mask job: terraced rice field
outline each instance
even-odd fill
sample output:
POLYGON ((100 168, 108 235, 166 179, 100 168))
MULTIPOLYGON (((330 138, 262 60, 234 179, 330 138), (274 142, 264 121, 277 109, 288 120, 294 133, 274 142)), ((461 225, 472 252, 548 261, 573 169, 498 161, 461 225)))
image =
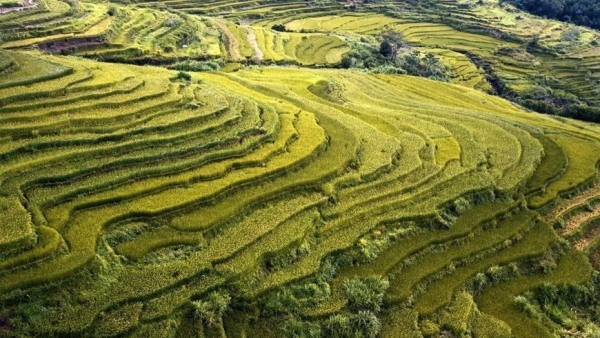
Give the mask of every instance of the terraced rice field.
POLYGON ((68 53, 105 60, 124 61, 154 59, 170 60, 185 57, 189 58, 212 59, 224 58, 230 61, 254 60, 255 62, 292 63, 307 65, 340 64, 341 56, 350 50, 344 37, 316 34, 284 33, 258 27, 251 27, 194 15, 197 11, 187 11, 174 5, 178 12, 168 12, 155 9, 156 5, 150 2, 136 8, 83 2, 72 8, 60 0, 43 0, 39 8, 3 15, 0 28, 5 29, 0 45, 5 48, 37 47, 45 51, 64 54, 68 53))
POLYGON ((562 33, 572 26, 538 18, 498 5, 496 1, 489 1, 482 5, 472 1, 440 1, 429 7, 407 8, 403 2, 377 1, 362 4, 357 10, 347 11, 352 3, 311 1, 303 3, 282 1, 234 2, 224 0, 203 2, 182 0, 138 2, 136 7, 72 1, 68 3, 61 0, 43 0, 37 8, 3 15, 0 26, 7 29, 0 42, 4 48, 37 47, 45 51, 83 55, 90 58, 116 61, 165 62, 186 58, 201 59, 220 59, 225 61, 310 66, 338 65, 353 44, 389 30, 401 32, 407 41, 433 54, 453 70, 453 82, 487 92, 495 91, 487 82, 484 70, 466 55, 476 55, 484 58, 509 89, 526 94, 537 86, 551 81, 553 89, 574 94, 589 104, 597 105, 600 88, 597 73, 600 53, 591 43, 600 36, 592 31, 583 29, 579 41, 575 44, 561 40, 562 33), (561 58, 545 53, 528 53, 527 42, 535 37, 544 48, 561 49, 561 58), (289 32, 281 32, 271 29, 276 25, 283 25, 289 32), (439 11, 452 14, 440 19, 439 11), (392 15, 374 14, 374 10, 392 15))
MULTIPOLYGON (((175 73, 159 68, 105 64, 73 58, 3 51, 12 66, 0 82, 2 225, 0 291, 4 303, 17 305, 23 292, 53 294, 38 301, 44 312, 20 325, 32 334, 142 335, 150 326, 165 327, 175 318, 180 335, 188 331, 190 299, 202 299, 213 290, 227 290, 236 301, 260 299, 313 279, 341 252, 372 249, 376 257, 339 271, 331 281, 331 295, 302 311, 305 318, 321 318, 345 312, 349 305, 343 290, 344 280, 379 275, 388 277, 391 285, 385 294, 385 307, 412 305, 423 317, 450 305, 454 293, 475 275, 487 269, 544 255, 557 237, 549 226, 537 220, 538 212, 527 209, 522 192, 529 188, 529 203, 549 210, 557 196, 594 182, 599 158, 597 133, 577 126, 524 112, 502 100, 465 87, 409 77, 363 74, 351 71, 272 68, 225 73, 193 74, 190 82, 178 80, 175 73), (322 89, 330 81, 344 89, 335 98, 322 89), (273 260, 293 250, 293 260, 273 267, 273 260), (568 158, 558 169, 546 164, 562 157, 568 158), (582 151, 590 153, 583 162, 571 158, 582 151), (401 233, 407 234, 394 242, 381 239, 401 233)), ((497 316, 485 306, 488 298, 518 292, 502 284, 474 300, 484 313, 497 316)), ((244 323, 239 330, 249 336, 254 332, 278 332, 275 325, 262 320, 244 323)), ((590 271, 586 263, 573 255, 562 273, 590 271)), ((516 332, 522 319, 497 315, 516 332)), ((555 275, 534 275, 519 277, 538 284, 555 275)), ((388 319, 383 330, 399 324, 388 319)))
POLYGON ((543 76, 597 103, 596 73, 600 51, 569 46, 562 58, 526 52, 524 43, 476 30, 457 30, 451 20, 464 20, 480 28, 501 27, 521 39, 528 38, 527 28, 548 36, 539 43, 557 47, 562 25, 528 16, 521 19, 494 5, 481 6, 472 1, 439 1, 431 10, 411 11, 404 2, 270 1, 139 1, 135 5, 54 0, 38 0, 37 6, 0 15, 0 336, 165 337, 393 337, 554 337, 557 333, 519 309, 513 299, 545 284, 585 283, 600 265, 600 188, 597 169, 600 162, 600 128, 594 124, 533 113, 489 93, 495 90, 477 57, 484 58, 511 89, 528 90, 543 76), (408 76, 339 69, 340 61, 358 44, 375 39, 391 29, 398 32, 421 53, 432 53, 453 71, 449 84, 408 76), (238 64, 235 72, 180 72, 142 63, 161 64, 184 60, 238 64), (431 18, 440 7, 452 12, 452 19, 431 18))
MULTIPOLYGON (((528 53, 526 44, 515 40, 529 41, 535 37, 539 38, 542 46, 561 49, 564 43, 559 36, 570 27, 563 24, 541 20, 522 13, 514 13, 493 5, 477 6, 473 3, 469 9, 458 7, 455 1, 439 1, 433 9, 420 8, 414 11, 403 8, 393 12, 394 17, 367 12, 347 13, 343 15, 324 15, 316 16, 301 14, 293 14, 281 17, 270 17, 257 21, 255 25, 270 27, 276 24, 281 24, 291 31, 352 33, 361 36, 375 36, 390 30, 402 33, 406 41, 433 53, 454 71, 454 82, 485 91, 490 91, 489 85, 485 80, 485 74, 478 64, 475 64, 464 55, 468 53, 481 56, 490 63, 496 75, 500 77, 510 89, 519 92, 526 92, 542 82, 536 76, 547 77, 553 81, 556 89, 572 93, 593 104, 597 105, 598 89, 596 82, 599 56, 598 51, 589 44, 589 36, 599 38, 597 33, 583 29, 580 44, 566 46, 562 52, 566 56, 559 58, 542 53, 533 55, 528 53), (441 11, 451 13, 445 22, 433 22, 429 15, 438 17, 437 12, 441 11), (503 25, 499 20, 517 16, 521 18, 513 25, 503 25), (471 32, 455 29, 453 25, 463 26, 468 25, 480 33, 475 34, 471 32), (503 34, 511 34, 515 39, 502 38, 503 34), (511 50, 508 54, 503 50, 511 50)), ((365 8, 381 8, 381 3, 377 2, 365 8)))
POLYGON ((330 12, 343 9, 342 3, 332 2, 307 1, 300 3, 296 2, 276 1, 267 1, 263 0, 257 1, 243 1, 237 2, 218 0, 214 0, 199 2, 184 0, 152 1, 145 0, 140 3, 147 7, 164 6, 192 14, 210 15, 226 17, 238 17, 253 18, 265 15, 270 16, 275 16, 292 13, 330 12))

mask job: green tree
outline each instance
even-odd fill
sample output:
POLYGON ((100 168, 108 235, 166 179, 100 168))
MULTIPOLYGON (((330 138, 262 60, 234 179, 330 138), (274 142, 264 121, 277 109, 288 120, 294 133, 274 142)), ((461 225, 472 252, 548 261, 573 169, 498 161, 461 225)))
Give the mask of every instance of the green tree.
POLYGON ((380 311, 385 291, 388 289, 389 285, 388 281, 380 277, 369 277, 371 278, 359 279, 352 279, 346 282, 344 286, 346 295, 348 299, 350 307, 354 310, 361 311, 363 310, 372 311, 376 313, 380 311))
POLYGON ((381 42, 380 47, 380 53, 385 57, 390 59, 394 57, 396 52, 395 48, 389 41, 385 40, 381 42))
POLYGON ((194 311, 194 316, 210 328, 216 325, 222 325, 222 316, 228 307, 231 299, 229 295, 225 293, 220 293, 215 291, 209 294, 207 300, 193 301, 192 304, 194 311))

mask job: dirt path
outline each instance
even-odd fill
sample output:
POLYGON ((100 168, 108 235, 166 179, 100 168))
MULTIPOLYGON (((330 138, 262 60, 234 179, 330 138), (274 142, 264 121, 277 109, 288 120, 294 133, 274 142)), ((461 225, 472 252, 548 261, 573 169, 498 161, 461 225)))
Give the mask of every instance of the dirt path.
POLYGON ((238 42, 229 30, 226 24, 215 19, 214 21, 224 35, 225 39, 225 42, 229 59, 233 61, 238 61, 244 59, 241 55, 238 42))
POLYGON ((586 222, 592 218, 600 216, 600 206, 596 206, 592 211, 584 211, 572 217, 565 222, 565 227, 559 231, 562 236, 571 234, 581 227, 582 224, 586 222))
POLYGON ((584 251, 594 244, 600 236, 600 227, 596 227, 592 229, 583 237, 574 244, 573 245, 574 249, 578 250, 579 251, 584 251))
POLYGON ((560 217, 566 212, 577 205, 581 204, 590 199, 600 195, 600 184, 599 184, 579 195, 575 196, 572 198, 564 200, 547 214, 542 217, 547 222, 552 223, 560 217))
POLYGON ((247 30, 248 34, 247 33, 249 44, 253 47, 254 51, 254 57, 252 57, 256 60, 263 60, 264 56, 258 45, 255 33, 253 29, 247 26, 247 30))
POLYGON ((25 0, 25 4, 24 6, 14 7, 4 8, 0 7, 0 14, 4 14, 12 12, 21 11, 35 8, 39 5, 32 0, 25 0))

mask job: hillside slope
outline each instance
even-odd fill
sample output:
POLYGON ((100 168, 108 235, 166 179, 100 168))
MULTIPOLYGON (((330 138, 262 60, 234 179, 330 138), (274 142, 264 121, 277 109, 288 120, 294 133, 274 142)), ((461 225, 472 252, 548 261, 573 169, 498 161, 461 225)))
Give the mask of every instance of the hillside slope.
MULTIPOLYGON (((163 326, 181 314, 185 322, 190 302, 214 289, 227 290, 234 303, 260 303, 297 282, 332 283, 332 294, 317 301, 320 305, 301 316, 326 316, 346 311, 344 296, 336 291, 340 276, 389 275, 391 282, 385 304, 414 304, 434 311, 450 301, 449 289, 431 286, 439 296, 419 297, 432 278, 440 282, 456 275, 441 272, 463 260, 470 271, 452 280, 455 288, 486 267, 553 253, 548 246, 556 240, 550 227, 536 220, 536 212, 523 210, 524 195, 533 208, 544 207, 562 193, 595 182, 598 153, 598 127, 526 113, 507 102, 464 87, 404 76, 372 75, 351 71, 278 68, 192 75, 190 82, 160 68, 109 65, 72 58, 5 52, 18 66, 1 80, 2 205, 12 212, 3 227, 1 290, 16 332, 105 334, 119 332, 139 335, 153 325, 163 326), (352 253, 362 264, 327 282, 324 265, 345 266, 340 251, 352 253), (548 146, 559 147, 569 160, 550 173, 545 163, 557 160, 548 146), (30 295, 40 293, 33 303, 18 305, 24 287, 30 295), (36 307, 45 309, 34 317, 25 316, 36 307), (383 260, 369 258, 377 253, 395 258, 383 260), (527 242, 530 236, 547 236, 546 240, 527 242), (419 270, 406 273, 413 282, 403 282, 406 268, 419 270)), ((580 272, 560 281, 583 280, 590 268, 578 258, 560 269, 580 272)), ((269 304, 258 318, 246 324, 247 336, 269 316, 269 304)), ((552 276, 536 275, 536 284, 552 276)))

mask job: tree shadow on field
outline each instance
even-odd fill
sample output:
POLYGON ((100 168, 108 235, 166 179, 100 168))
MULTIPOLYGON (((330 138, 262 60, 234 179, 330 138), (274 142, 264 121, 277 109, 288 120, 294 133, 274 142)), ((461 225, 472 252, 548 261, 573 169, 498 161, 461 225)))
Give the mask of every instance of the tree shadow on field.
POLYGON ((7 317, 0 315, 0 332, 5 331, 10 331, 12 327, 11 323, 8 317, 7 317))

